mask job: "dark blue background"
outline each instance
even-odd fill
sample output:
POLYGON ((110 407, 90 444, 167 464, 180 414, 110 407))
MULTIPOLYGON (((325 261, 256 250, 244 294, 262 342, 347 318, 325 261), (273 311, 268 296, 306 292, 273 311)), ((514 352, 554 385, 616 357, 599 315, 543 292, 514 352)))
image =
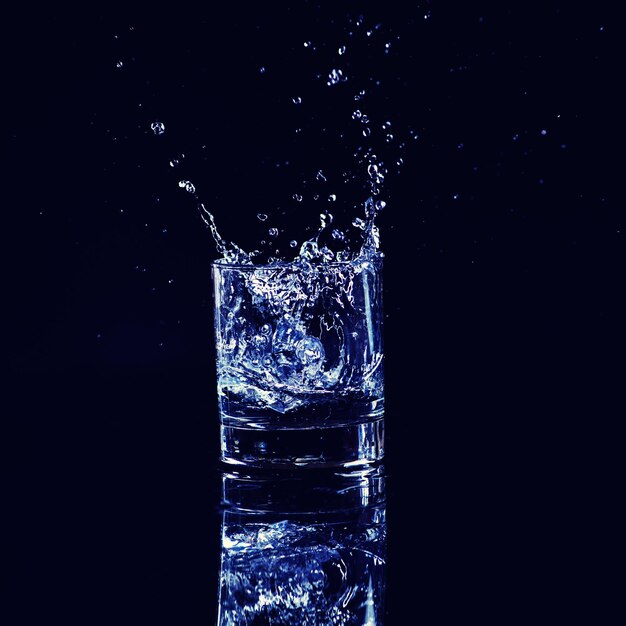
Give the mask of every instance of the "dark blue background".
MULTIPOLYGON (((348 10, 302 2, 278 7, 131 10, 49 8, 7 16, 4 101, 8 151, 4 174, 7 296, 10 400, 5 420, 17 525, 15 576, 22 625, 53 617, 68 623, 208 623, 215 611, 219 536, 216 408, 209 262, 215 255, 208 235, 166 160, 185 151, 185 173, 215 210, 221 228, 233 238, 244 217, 273 202, 277 181, 289 187, 294 179, 269 176, 263 160, 294 151, 287 101, 307 82, 293 52, 307 36, 320 42, 337 36, 348 10), (153 119, 165 121, 163 143, 146 130, 153 119), (259 84, 259 66, 278 73, 269 84, 259 84)), ((381 22, 402 36, 392 54, 386 91, 395 118, 417 128, 420 138, 405 156, 405 171, 389 185, 389 207, 381 217, 385 275, 389 517, 389 623, 449 623, 463 616, 494 624, 598 609, 584 577, 597 546, 579 540, 590 511, 606 511, 605 479, 613 474, 613 456, 603 453, 623 376, 622 330, 625 217, 619 178, 623 140, 619 132, 620 24, 604 2, 578 8, 571 3, 431 3, 409 8, 360 8, 368 21, 381 22)))

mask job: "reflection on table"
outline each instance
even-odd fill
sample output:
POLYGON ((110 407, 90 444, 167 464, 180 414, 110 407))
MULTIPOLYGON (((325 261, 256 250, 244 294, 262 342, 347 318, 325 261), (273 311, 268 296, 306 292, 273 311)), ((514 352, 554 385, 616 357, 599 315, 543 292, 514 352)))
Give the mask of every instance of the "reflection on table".
POLYGON ((223 506, 218 626, 243 626, 263 624, 333 626, 339 625, 378 626, 383 624, 383 600, 385 588, 385 552, 386 534, 384 469, 379 468, 351 473, 306 472, 302 475, 252 475, 232 472, 223 475, 223 506))

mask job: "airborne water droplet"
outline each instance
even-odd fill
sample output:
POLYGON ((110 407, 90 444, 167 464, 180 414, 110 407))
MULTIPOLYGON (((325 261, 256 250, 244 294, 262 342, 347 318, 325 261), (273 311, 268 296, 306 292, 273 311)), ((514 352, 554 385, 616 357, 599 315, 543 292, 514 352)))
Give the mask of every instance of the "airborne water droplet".
POLYGON ((362 132, 363 136, 367 137, 368 136, 372 133, 371 132, 370 128, 366 128, 368 127, 364 128, 362 132))
POLYGON ((337 201, 336 200, 337 196, 335 195, 337 194, 330 194, 328 197, 328 201, 331 202, 337 201))
POLYGON ((119 60, 121 61, 117 61, 116 66, 118 68, 122 68, 123 66, 123 61, 119 60))
POLYGON ((277 237, 279 232, 277 228, 273 227, 268 230, 268 234, 272 237, 277 237))
POLYGON ((164 123, 157 121, 151 123, 150 129, 153 131, 155 135, 162 135, 165 131, 165 127, 164 123))
POLYGON ((260 221, 266 221, 268 218, 267 214, 261 213, 259 213, 258 212, 257 217, 260 221))
POLYGON ((332 237, 336 240, 343 240, 345 237, 343 232, 338 229, 334 229, 332 232, 332 237))
POLYGON ((289 244, 291 246, 289 247, 295 248, 298 244, 296 240, 291 240, 289 244))
POLYGON ((295 195, 294 193, 292 197, 295 201, 300 202, 301 202, 303 198, 302 199, 302 195, 296 193, 295 195))
POLYGON ((348 79, 344 75, 342 69, 333 69, 328 75, 327 85, 330 86, 336 85, 340 82, 344 82, 348 79))
POLYGON ((338 50, 338 54, 341 55, 345 54, 346 50, 346 46, 340 46, 338 50))
POLYGON ((319 170, 316 175, 316 179, 319 181, 323 181, 326 182, 327 180, 327 179, 323 173, 323 171, 321 170, 319 170))
POLYGON ((186 180, 183 180, 179 181, 179 188, 184 188, 187 192, 191 193, 195 193, 196 190, 195 187, 190 181, 186 180))
POLYGON ((297 96, 297 97, 292 98, 292 102, 296 105, 297 105, 301 104, 302 100, 301 97, 297 96))

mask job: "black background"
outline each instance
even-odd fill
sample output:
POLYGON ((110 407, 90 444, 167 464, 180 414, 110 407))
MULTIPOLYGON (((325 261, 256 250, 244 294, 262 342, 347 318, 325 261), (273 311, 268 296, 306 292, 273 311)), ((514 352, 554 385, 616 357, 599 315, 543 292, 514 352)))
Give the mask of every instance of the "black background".
POLYGON ((586 576, 601 547, 588 537, 587 523, 607 514, 606 481, 614 471, 613 455, 601 451, 619 412, 616 398, 623 375, 622 327, 625 219, 620 181, 620 25, 605 4, 440 2, 396 8, 303 3, 252 8, 47 9, 10 15, 5 18, 5 203, 7 343, 11 400, 6 419, 17 556, 14 573, 20 625, 51 617, 66 623, 211 623, 215 614, 219 536, 219 478, 209 262, 217 255, 188 195, 176 185, 182 177, 192 180, 228 238, 235 238, 260 209, 285 204, 299 183, 297 167, 279 176, 266 163, 298 158, 292 98, 310 85, 315 67, 301 66, 302 41, 329 46, 345 35, 347 14, 402 36, 372 73, 383 77, 381 110, 420 135, 406 152, 404 171, 388 185, 389 205, 381 216, 385 271, 389 524, 388 623, 444 624, 463 616, 497 624, 600 609, 586 576), (148 127, 157 118, 166 124, 166 134, 156 138, 148 127), (166 163, 182 152, 186 159, 176 172, 166 163))

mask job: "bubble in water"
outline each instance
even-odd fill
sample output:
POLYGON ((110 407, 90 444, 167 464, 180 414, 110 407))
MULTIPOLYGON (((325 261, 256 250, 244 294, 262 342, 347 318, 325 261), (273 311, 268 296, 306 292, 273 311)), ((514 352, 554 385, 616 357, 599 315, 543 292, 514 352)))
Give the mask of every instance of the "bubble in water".
POLYGON ((338 229, 334 229, 332 232, 332 237, 336 240, 340 241, 344 240, 345 236, 343 232, 338 229))
POLYGON ((334 255, 332 251, 326 246, 324 246, 320 249, 320 253, 324 261, 329 262, 334 260, 334 255))
POLYGON ((296 240, 291 240, 289 243, 290 247, 294 248, 297 247, 298 243, 296 240))
POLYGON ((190 181, 186 180, 183 180, 179 181, 179 188, 184 188, 187 192, 191 193, 195 193, 196 190, 195 187, 190 181))
POLYGON ((301 97, 297 96, 297 97, 292 98, 292 102, 296 105, 297 105, 301 104, 302 100, 301 97))
POLYGON ((152 131, 153 131, 155 135, 162 135, 165 131, 165 127, 164 123, 156 121, 152 123, 151 123, 150 127, 152 131))
POLYGON ((323 171, 321 170, 319 170, 316 175, 316 179, 319 181, 323 181, 326 182, 327 180, 327 179, 323 173, 323 171))
POLYGON ((338 54, 341 55, 345 54, 346 50, 346 46, 340 46, 338 50, 338 54))
POLYGON ((257 217, 260 221, 265 221, 268 219, 268 215, 263 213, 259 213, 258 212, 257 217))
POLYGON ((273 227, 268 230, 268 234, 272 237, 274 237, 278 236, 278 229, 274 227, 273 227))
POLYGON ((331 202, 337 201, 336 200, 337 196, 335 195, 337 194, 330 194, 328 197, 328 201, 331 202))
POLYGON ((328 76, 327 85, 330 86, 336 85, 340 82, 344 82, 348 79, 344 75, 342 69, 332 69, 328 76))
POLYGON ((292 197, 295 201, 300 202, 301 202, 303 198, 302 195, 295 193, 297 194, 293 194, 292 197))

